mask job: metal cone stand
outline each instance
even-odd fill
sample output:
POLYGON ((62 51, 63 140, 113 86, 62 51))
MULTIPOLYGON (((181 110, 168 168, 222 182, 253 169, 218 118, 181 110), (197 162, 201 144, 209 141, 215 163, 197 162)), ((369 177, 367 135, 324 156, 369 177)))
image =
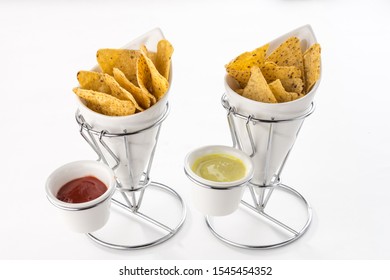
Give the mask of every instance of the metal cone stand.
MULTIPOLYGON (((222 217, 206 216, 206 223, 213 234, 219 239, 226 243, 237 247, 249 249, 266 249, 279 247, 290 243, 296 240, 304 234, 310 225, 312 218, 312 210, 310 205, 302 195, 291 187, 281 183, 280 175, 292 149, 293 144, 288 151, 278 171, 272 177, 270 184, 265 183, 261 185, 257 185, 250 182, 247 186, 246 194, 241 202, 241 208, 231 215, 222 217), (251 224, 245 224, 243 215, 247 215, 251 224), (296 213, 291 209, 297 209, 296 213), (255 226, 259 223, 259 227, 255 226)), ((261 123, 266 124, 268 128, 268 136, 266 156, 265 162, 260 165, 255 164, 255 168, 264 168, 265 174, 269 174, 268 171, 271 153, 273 146, 274 126, 278 123, 301 121, 297 134, 302 126, 304 119, 313 113, 314 109, 314 105, 312 102, 310 110, 306 113, 296 118, 277 120, 270 120, 260 119, 244 115, 236 111, 228 102, 225 95, 222 96, 222 105, 227 111, 227 117, 234 147, 242 150, 242 145, 238 135, 234 119, 237 118, 246 121, 246 130, 248 139, 251 145, 252 150, 250 155, 252 158, 256 151, 255 142, 253 138, 251 126, 261 123)))
MULTIPOLYGON (((177 233, 184 223, 186 216, 186 208, 182 199, 176 191, 169 187, 160 183, 152 181, 149 176, 162 122, 166 119, 169 111, 169 106, 167 103, 166 108, 160 119, 150 126, 134 132, 128 133, 126 130, 121 133, 111 133, 105 130, 99 131, 93 129, 84 119, 78 110, 76 113, 76 120, 80 127, 80 133, 87 142, 98 155, 98 161, 102 161, 109 166, 108 160, 102 151, 104 149, 115 163, 112 167, 114 171, 119 166, 120 162, 119 156, 115 154, 107 143, 107 138, 116 138, 123 139, 123 144, 125 147, 127 159, 130 159, 127 137, 145 132, 151 129, 157 129, 154 146, 147 166, 141 180, 137 186, 124 186, 118 181, 117 189, 115 194, 112 199, 112 203, 119 209, 112 209, 110 220, 116 215, 126 224, 131 224, 128 232, 122 234, 120 238, 115 237, 122 229, 121 225, 110 228, 110 221, 103 229, 96 232, 87 234, 92 240, 104 246, 115 249, 122 249, 127 250, 147 248, 161 243, 171 238, 177 233), (172 207, 161 207, 152 203, 146 203, 145 198, 148 194, 158 196, 158 200, 164 206, 169 205, 172 207), (157 207, 159 219, 151 217, 147 212, 153 212, 157 207), (161 217, 168 217, 172 218, 174 216, 174 221, 169 221, 169 224, 161 221, 161 217), (146 234, 147 231, 153 231, 153 234, 146 234), (134 233, 137 229, 138 234, 134 233)), ((131 172, 129 169, 129 177, 131 172)))

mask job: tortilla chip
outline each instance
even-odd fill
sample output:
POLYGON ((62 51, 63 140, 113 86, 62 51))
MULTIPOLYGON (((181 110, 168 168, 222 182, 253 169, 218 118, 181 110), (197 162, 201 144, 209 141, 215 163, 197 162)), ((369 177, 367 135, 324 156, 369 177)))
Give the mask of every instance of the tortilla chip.
POLYGON ((232 77, 239 83, 242 88, 244 88, 247 84, 251 75, 251 74, 250 70, 243 70, 227 69, 227 73, 232 77))
POLYGON ((93 111, 97 109, 103 114, 110 116, 122 116, 134 114, 135 110, 134 104, 130 101, 120 100, 108 94, 91 90, 84 89, 78 88, 74 88, 73 90, 78 96, 87 101, 87 105, 92 103, 94 107, 93 111))
POLYGON ((251 71, 251 68, 254 66, 262 67, 265 59, 266 53, 269 47, 269 44, 264 45, 264 46, 257 48, 251 52, 247 52, 243 53, 237 57, 225 66, 227 70, 232 70, 247 71, 251 71))
POLYGON ((136 101, 143 109, 147 109, 148 108, 155 103, 156 103, 156 98, 151 94, 147 91, 140 88, 136 86, 127 79, 123 72, 118 69, 119 68, 114 68, 113 70, 113 74, 115 79, 121 87, 122 87, 127 91, 132 94, 136 101))
MULTIPOLYGON (((137 103, 133 96, 119 85, 112 76, 104 73, 89 71, 79 71, 77 75, 78 80, 82 89, 85 89, 105 93, 111 95, 121 100, 129 100, 133 102, 135 106, 139 111, 144 111, 137 103)), ((95 111, 99 111, 98 106, 89 106, 95 111)))
POLYGON ((236 90, 234 91, 240 95, 244 94, 243 93, 244 89, 240 88, 236 89, 234 89, 236 90))
POLYGON ((303 57, 301 48, 300 39, 296 37, 290 37, 276 48, 266 59, 266 61, 270 61, 275 63, 280 66, 295 66, 303 72, 303 57))
POLYGON ((265 62, 264 66, 261 69, 262 72, 264 76, 268 83, 269 83, 277 79, 285 80, 286 79, 297 78, 301 78, 302 74, 300 69, 294 66, 280 66, 273 62, 265 62))
POLYGON ((117 68, 121 70, 125 75, 133 84, 138 85, 137 78, 137 71, 136 64, 140 53, 138 50, 118 49, 99 49, 97 52, 97 60, 99 65, 103 72, 113 76, 113 68, 117 68))
POLYGON ((87 89, 101 92, 110 94, 111 90, 109 86, 105 83, 104 78, 104 74, 102 73, 90 71, 79 71, 77 74, 77 78, 82 89, 87 89))
POLYGON ((137 78, 139 86, 142 90, 152 93, 153 88, 152 90, 151 74, 145 58, 144 56, 140 56, 137 62, 137 78))
POLYGON ((145 53, 146 55, 147 53, 147 56, 153 63, 154 64, 156 65, 156 58, 157 54, 158 53, 149 51, 145 45, 141 45, 140 50, 140 51, 145 53))
POLYGON ((304 58, 304 65, 305 81, 305 85, 306 93, 308 93, 320 77, 321 58, 320 57, 321 53, 321 49, 320 45, 318 43, 314 44, 310 47, 310 48, 306 50, 303 56, 304 58))
POLYGON ((299 94, 302 94, 304 89, 304 84, 301 78, 292 78, 290 79, 280 79, 281 82, 286 91, 291 92, 295 92, 299 94))
POLYGON ((169 84, 167 80, 160 74, 150 59, 142 52, 137 63, 137 77, 139 82, 140 88, 146 90, 152 94, 156 97, 157 101, 161 99, 168 90, 169 88, 169 84))
POLYGON ((278 102, 279 103, 291 101, 298 99, 301 96, 297 93, 293 92, 287 92, 284 88, 280 80, 278 79, 269 84, 269 86, 271 90, 278 102))
POLYGON ((260 68, 256 66, 255 66, 251 68, 251 76, 246 87, 244 88, 242 96, 257 101, 269 103, 277 103, 277 101, 271 90, 268 85, 264 77, 261 72, 260 68))
POLYGON ((101 108, 100 104, 97 104, 89 102, 90 101, 85 100, 86 104, 87 107, 92 110, 98 113, 103 114, 101 108))
POLYGON ((158 43, 157 47, 157 51, 155 63, 154 62, 155 66, 159 72, 164 78, 168 80, 169 78, 171 61, 171 57, 173 53, 174 50, 172 45, 171 45, 169 41, 165 40, 160 40, 158 43))
POLYGON ((104 80, 106 83, 111 89, 111 95, 121 100, 130 100, 134 104, 136 109, 139 111, 144 111, 144 109, 139 106, 133 95, 122 87, 120 85, 115 79, 115 78, 107 74, 104 74, 104 80))
POLYGON ((241 87, 245 87, 251 75, 251 69, 253 66, 257 66, 261 68, 264 64, 265 58, 266 53, 269 47, 269 44, 267 44, 254 50, 249 52, 245 52, 241 54, 234 59, 225 66, 227 73, 238 81, 241 87))
POLYGON ((155 52, 148 51, 147 54, 147 56, 153 63, 154 64, 156 65, 157 53, 155 52))

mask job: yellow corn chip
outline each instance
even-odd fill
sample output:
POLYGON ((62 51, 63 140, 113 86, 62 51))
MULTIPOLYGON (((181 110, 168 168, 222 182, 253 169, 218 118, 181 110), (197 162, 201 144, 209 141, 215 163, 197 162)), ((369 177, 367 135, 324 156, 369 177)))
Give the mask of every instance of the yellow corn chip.
POLYGON ((273 81, 277 79, 282 79, 301 78, 302 75, 301 70, 294 66, 280 66, 273 62, 265 62, 264 66, 261 69, 262 72, 264 76, 268 83, 273 81))
POLYGON ((174 50, 172 45, 171 45, 169 41, 165 40, 160 40, 158 43, 157 47, 157 51, 155 63, 155 66, 159 72, 163 77, 168 80, 169 78, 171 60, 171 56, 172 56, 174 50))
POLYGON ((304 68, 306 83, 305 90, 306 88, 306 93, 310 91, 319 78, 321 69, 320 70, 321 65, 321 61, 320 57, 321 53, 321 49, 320 45, 318 43, 314 44, 304 52, 304 68))
POLYGON ((102 107, 98 104, 93 103, 86 100, 85 99, 86 105, 87 107, 92 110, 98 113, 103 114, 101 108, 102 107))
POLYGON ((291 92, 295 92, 299 94, 303 94, 304 84, 301 78, 292 78, 290 79, 280 79, 281 82, 286 91, 291 92))
POLYGON ((120 49, 101 49, 97 51, 97 60, 99 65, 103 72, 113 76, 113 68, 117 68, 121 70, 125 75, 133 84, 138 85, 137 78, 137 70, 136 65, 138 57, 140 52, 136 50, 120 49))
POLYGON ((302 52, 299 38, 295 37, 290 37, 276 48, 266 59, 266 61, 271 61, 275 63, 280 66, 295 66, 303 72, 303 56, 302 52))
POLYGON ((106 93, 110 94, 111 90, 109 86, 105 83, 104 78, 104 74, 102 73, 90 71, 79 71, 77 74, 77 78, 82 89, 88 89, 92 90, 106 93))
POLYGON ((99 110, 103 114, 110 116, 122 116, 134 114, 135 110, 134 104, 130 101, 120 100, 108 94, 91 90, 84 89, 78 88, 74 88, 73 90, 78 96, 87 101, 87 105, 89 104, 93 104, 93 110, 99 110))
POLYGON ((227 69, 227 73, 237 81, 243 89, 246 86, 251 75, 251 74, 250 70, 243 70, 227 69))
MULTIPOLYGON (((79 71, 77 75, 78 80, 82 89, 86 89, 104 93, 111 95, 119 99, 124 100, 129 100, 133 102, 135 106, 140 112, 144 110, 140 107, 138 105, 131 94, 125 90, 117 83, 113 77, 107 74, 98 72, 88 71, 79 71)), ((98 111, 98 106, 90 106, 94 111, 98 111)))
POLYGON ((104 80, 106 84, 110 86, 111 91, 111 95, 121 100, 130 100, 134 104, 136 109, 139 111, 144 111, 144 109, 139 106, 133 95, 122 87, 120 85, 115 79, 115 78, 107 74, 104 74, 104 80))
POLYGON ((152 93, 153 88, 152 90, 151 74, 145 58, 144 56, 140 56, 138 60, 137 61, 137 77, 138 83, 141 89, 150 93, 152 93))
POLYGON ((156 58, 157 54, 158 53, 149 51, 145 45, 141 45, 140 50, 142 52, 146 54, 147 54, 147 56, 153 63, 154 64, 156 65, 156 58))
POLYGON ((301 78, 304 82, 303 84, 305 85, 304 69, 303 62, 303 56, 300 39, 296 37, 290 37, 276 48, 266 59, 266 61, 270 61, 280 66, 294 66, 300 70, 301 76, 296 78, 301 78))
POLYGON ((147 54, 147 56, 153 63, 154 64, 156 65, 157 53, 155 52, 148 51, 147 54))
POLYGON ((269 44, 267 44, 254 50, 250 52, 245 52, 241 54, 234 59, 225 66, 227 73, 238 81, 241 87, 245 87, 251 75, 251 69, 253 66, 257 66, 261 68, 264 64, 265 56, 267 51, 269 47, 269 44))
POLYGON ((278 79, 269 84, 269 88, 270 88, 273 94, 278 102, 279 103, 285 102, 292 101, 299 98, 300 97, 298 93, 292 92, 287 92, 284 88, 280 80, 278 79))
POLYGON ((254 66, 262 67, 264 63, 266 53, 269 47, 269 44, 267 44, 254 50, 250 52, 247 52, 243 53, 230 62, 229 64, 225 65, 226 69, 229 70, 233 70, 247 71, 251 71, 250 69, 254 66))
POLYGON ((145 54, 141 53, 141 54, 138 60, 137 67, 137 76, 141 89, 147 90, 151 93, 156 97, 157 101, 161 99, 168 90, 169 86, 168 82, 158 71, 152 62, 145 54))
POLYGON ((261 72, 260 68, 256 66, 255 66, 251 68, 251 76, 248 82, 246 87, 244 88, 242 96, 257 101, 269 103, 277 103, 277 101, 271 90, 268 85, 264 77, 261 72))
POLYGON ((244 89, 240 88, 239 88, 235 90, 235 92, 241 95, 243 94, 244 89))
POLYGON ((152 104, 156 103, 156 100, 154 96, 147 91, 140 88, 136 86, 127 79, 123 72, 118 69, 119 68, 114 68, 113 70, 113 74, 115 79, 119 84, 122 87, 130 93, 132 94, 136 101, 141 107, 145 109, 149 108, 152 104))

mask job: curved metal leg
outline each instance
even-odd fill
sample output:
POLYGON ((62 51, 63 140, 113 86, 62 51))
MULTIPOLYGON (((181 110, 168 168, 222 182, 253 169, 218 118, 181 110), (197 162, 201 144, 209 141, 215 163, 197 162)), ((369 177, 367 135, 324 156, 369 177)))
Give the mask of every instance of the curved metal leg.
MULTIPOLYGON (((141 213, 142 207, 135 209, 126 204, 119 201, 113 198, 112 201, 115 206, 125 210, 125 214, 129 216, 129 218, 136 218, 128 221, 131 223, 144 224, 148 224, 159 229, 158 236, 149 241, 137 243, 133 234, 128 236, 129 241, 127 245, 120 242, 113 242, 106 239, 111 239, 111 235, 109 238, 99 237, 99 231, 95 233, 87 233, 88 237, 99 244, 112 249, 131 250, 147 248, 160 244, 174 236, 181 228, 186 218, 186 207, 183 200, 176 191, 169 187, 160 183, 152 182, 146 188, 145 192, 151 188, 159 189, 174 197, 178 201, 180 205, 178 210, 181 214, 179 219, 174 227, 165 224, 157 220, 142 212, 141 213)), ((164 209, 160 209, 159 211, 164 211, 164 209)), ((112 216, 115 213, 111 213, 112 216)))

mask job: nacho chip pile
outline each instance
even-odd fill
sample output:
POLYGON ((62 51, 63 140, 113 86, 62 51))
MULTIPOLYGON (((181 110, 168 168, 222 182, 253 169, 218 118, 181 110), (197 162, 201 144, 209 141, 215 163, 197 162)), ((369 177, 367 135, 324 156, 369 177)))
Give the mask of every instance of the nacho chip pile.
POLYGON ((74 93, 84 100, 89 108, 94 111, 109 116, 120 116, 129 115, 144 111, 149 108, 162 98, 168 90, 169 86, 168 80, 170 71, 171 58, 173 51, 172 45, 166 40, 159 40, 157 47, 157 52, 151 52, 143 45, 139 50, 117 49, 99 49, 97 52, 97 61, 100 68, 100 72, 90 71, 79 71, 77 75, 79 86, 73 89, 74 93))
POLYGON ((266 55, 270 44, 267 44, 250 52, 245 52, 237 57, 225 66, 227 73, 237 81, 241 87, 235 91, 239 94, 247 98, 257 101, 269 103, 278 103, 292 101, 302 97, 310 91, 320 77, 320 57, 321 49, 318 43, 314 44, 304 52, 302 52, 300 39, 296 37, 290 37, 276 48, 269 56, 266 55))

